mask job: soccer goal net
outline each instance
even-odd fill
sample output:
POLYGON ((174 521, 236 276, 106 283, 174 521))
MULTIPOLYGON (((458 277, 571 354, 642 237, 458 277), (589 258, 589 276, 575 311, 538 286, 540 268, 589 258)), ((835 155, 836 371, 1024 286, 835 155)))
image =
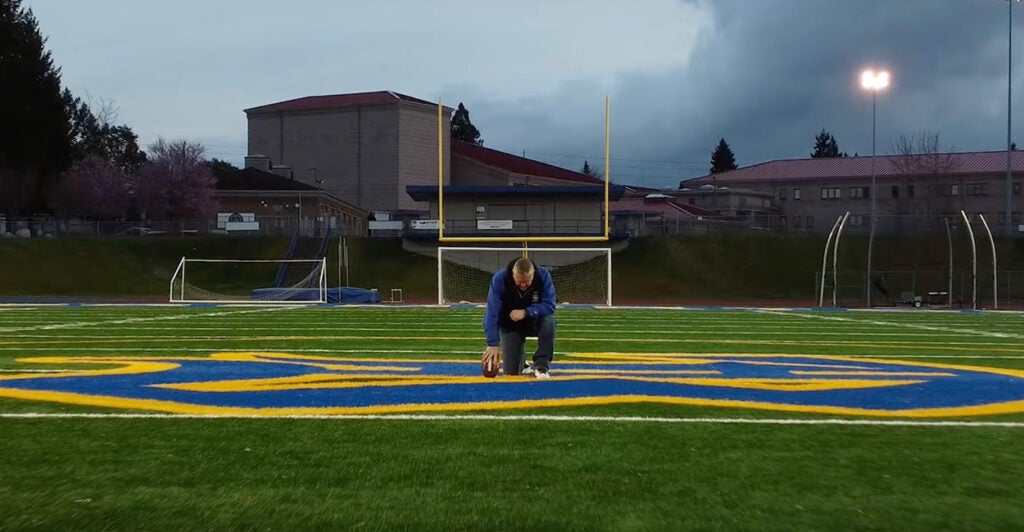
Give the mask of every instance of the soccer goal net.
POLYGON ((513 260, 526 254, 531 260, 550 271, 555 288, 557 303, 612 305, 611 248, 531 248, 527 250, 520 248, 474 247, 438 247, 438 305, 462 302, 482 303, 486 301, 491 278, 496 271, 506 267, 513 260))
POLYGON ((306 303, 327 301, 326 274, 326 259, 261 260, 193 259, 182 257, 170 281, 170 303, 194 303, 198 302, 221 303, 306 303))

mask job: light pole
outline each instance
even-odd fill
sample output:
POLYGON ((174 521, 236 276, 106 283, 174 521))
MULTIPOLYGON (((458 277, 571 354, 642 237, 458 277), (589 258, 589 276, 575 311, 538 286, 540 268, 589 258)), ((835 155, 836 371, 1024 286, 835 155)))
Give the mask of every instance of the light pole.
MULTIPOLYGON (((1007 130, 1006 179, 1006 231, 1008 238, 1014 235, 1012 220, 1012 181, 1011 158, 1012 145, 1011 134, 1012 78, 1012 39, 1013 17, 1013 0, 1007 0, 1008 8, 1008 74, 1007 95, 1007 130)), ((1022 0, 1015 0, 1019 2, 1022 0)))
POLYGON ((871 215, 868 252, 867 257, 866 301, 869 308, 871 304, 871 283, 873 243, 876 226, 876 109, 877 92, 889 86, 889 73, 885 71, 864 70, 861 75, 861 84, 863 88, 871 91, 872 97, 872 142, 871 171, 871 215))

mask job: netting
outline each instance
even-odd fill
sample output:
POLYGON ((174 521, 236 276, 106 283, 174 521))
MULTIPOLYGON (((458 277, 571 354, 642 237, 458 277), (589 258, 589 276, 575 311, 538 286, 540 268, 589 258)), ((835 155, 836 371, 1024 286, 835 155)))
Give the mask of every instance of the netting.
POLYGON ((194 259, 182 258, 170 282, 170 302, 252 303, 256 302, 289 303, 327 302, 325 260, 256 260, 194 259), (287 284, 282 285, 281 279, 288 279, 287 284))
MULTIPOLYGON (((611 305, 611 250, 607 248, 532 248, 526 251, 529 258, 550 271, 555 288, 557 303, 611 305)), ((439 247, 438 252, 438 304, 448 304, 462 302, 482 303, 486 301, 490 280, 495 272, 507 266, 510 261, 525 254, 523 248, 439 247)))

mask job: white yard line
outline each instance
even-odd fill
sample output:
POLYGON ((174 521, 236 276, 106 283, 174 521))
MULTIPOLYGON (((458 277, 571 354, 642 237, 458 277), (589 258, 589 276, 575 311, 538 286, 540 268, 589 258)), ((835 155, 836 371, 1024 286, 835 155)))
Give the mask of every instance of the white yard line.
POLYGON ((224 316, 262 312, 268 312, 284 310, 290 310, 297 307, 273 307, 257 309, 213 312, 193 314, 184 314, 161 316, 127 318, 114 320, 83 322, 75 322, 19 327, 0 327, 0 333, 52 330, 114 325, 118 324, 137 323, 199 317, 224 316))
POLYGON ((759 425, 821 425, 866 426, 933 427, 981 427, 1024 428, 1024 422, 921 420, 830 419, 791 419, 781 418, 767 419, 745 418, 685 418, 630 416, 506 415, 436 415, 422 414, 366 415, 294 415, 272 416, 216 415, 190 415, 127 413, 0 413, 0 418, 9 419, 70 418, 93 419, 240 419, 263 420, 286 419, 344 420, 417 421, 496 421, 500 422, 517 421, 639 423, 680 424, 736 424, 759 425))
POLYGON ((998 338, 1007 338, 1024 339, 1024 335, 1013 333, 994 332, 972 329, 966 329, 934 326, 918 324, 875 320, 852 319, 834 315, 809 314, 794 312, 782 312, 770 310, 760 310, 757 312, 773 315, 798 317, 808 319, 813 319, 833 321, 848 323, 877 325, 882 326, 911 328, 935 332, 964 334, 998 338))

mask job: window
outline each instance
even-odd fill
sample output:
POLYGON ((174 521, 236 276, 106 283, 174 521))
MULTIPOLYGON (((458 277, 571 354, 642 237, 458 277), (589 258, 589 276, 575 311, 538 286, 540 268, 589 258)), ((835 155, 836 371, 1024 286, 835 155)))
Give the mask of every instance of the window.
POLYGON ((821 199, 841 199, 841 187, 823 187, 821 190, 821 199))
POLYGON ((959 185, 953 184, 951 185, 939 185, 935 188, 939 196, 959 196, 959 185))
POLYGON ((1020 196, 1021 194, 1021 183, 1019 182, 1013 182, 1012 187, 1012 195, 1015 196, 1020 196))
POLYGON ((892 185, 891 190, 891 197, 894 198, 898 198, 899 196, 899 186, 897 185, 892 185))
POLYGON ((859 227, 865 225, 865 221, 867 217, 863 215, 851 215, 848 220, 849 224, 854 227, 859 227))
POLYGON ((784 216, 780 216, 779 222, 779 226, 782 228, 786 228, 787 224, 787 218, 784 216))
POLYGON ((955 184, 954 185, 950 185, 949 194, 951 196, 959 196, 959 185, 955 184))
POLYGON ((907 185, 907 197, 909 198, 913 198, 914 196, 914 185, 907 185))
POLYGON ((988 196, 988 183, 971 183, 966 185, 965 190, 965 194, 968 196, 988 196))
POLYGON ((781 202, 782 201, 786 200, 786 194, 787 190, 784 188, 782 188, 778 190, 778 198, 781 202))
POLYGON ((805 226, 808 228, 812 228, 814 225, 814 217, 810 215, 808 215, 807 217, 806 215, 805 226))
POLYGON ((801 217, 797 215, 792 217, 794 218, 792 219, 794 228, 800 228, 801 217))
POLYGON ((870 197, 870 187, 849 187, 849 197, 852 199, 862 199, 870 197))
POLYGON ((800 200, 801 198, 801 189, 799 188, 794 188, 793 190, 793 194, 792 196, 794 200, 800 200))

